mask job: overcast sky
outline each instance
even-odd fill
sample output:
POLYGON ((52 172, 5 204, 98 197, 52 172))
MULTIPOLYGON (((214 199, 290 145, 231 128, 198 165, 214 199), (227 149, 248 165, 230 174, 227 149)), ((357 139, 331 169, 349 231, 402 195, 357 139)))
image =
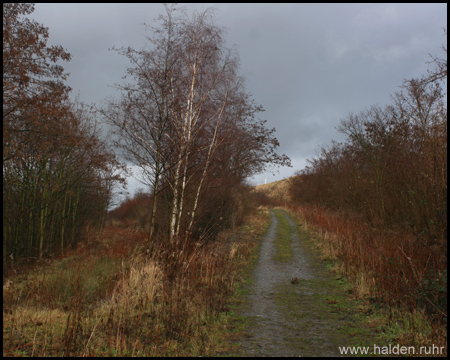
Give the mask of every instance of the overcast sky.
MULTIPOLYGON (((293 168, 280 168, 274 177, 271 173, 261 174, 250 180, 254 185, 274 181, 291 176, 306 165, 306 160, 314 157, 319 149, 334 140, 342 141, 344 137, 335 130, 339 122, 351 112, 356 113, 371 105, 385 105, 406 78, 419 77, 427 70, 428 54, 443 56, 441 47, 447 40, 442 28, 447 26, 447 4, 219 4, 182 4, 190 11, 203 11, 210 6, 217 9, 217 25, 228 28, 227 47, 237 44, 241 62, 241 73, 247 78, 246 87, 257 103, 263 105, 266 111, 260 117, 268 120, 267 126, 276 128, 276 136, 280 142, 279 152, 291 157, 293 168)), ((68 83, 84 102, 100 105, 106 96, 119 94, 109 86, 120 82, 128 64, 125 58, 107 50, 113 46, 131 46, 139 50, 145 43, 145 30, 143 23, 151 24, 164 10, 162 4, 37 4, 32 17, 50 29, 50 44, 61 45, 72 54, 72 61, 63 65, 70 75, 68 83)), ((131 179, 129 192, 133 193, 138 184, 131 179)))

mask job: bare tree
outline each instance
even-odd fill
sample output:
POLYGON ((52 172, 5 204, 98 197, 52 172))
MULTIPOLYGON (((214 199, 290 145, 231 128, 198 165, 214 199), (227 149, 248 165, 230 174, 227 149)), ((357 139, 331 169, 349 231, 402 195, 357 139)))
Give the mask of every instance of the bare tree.
POLYGON ((168 157, 171 151, 167 143, 168 130, 172 110, 174 78, 173 72, 179 57, 177 50, 178 36, 175 32, 174 6, 165 6, 166 16, 160 16, 161 28, 150 28, 156 35, 146 38, 153 47, 149 49, 136 50, 130 47, 125 48, 113 49, 130 60, 131 65, 127 70, 127 75, 123 78, 132 77, 134 82, 114 85, 117 89, 122 91, 122 98, 118 101, 110 99, 106 108, 101 111, 112 128, 115 136, 115 145, 123 150, 122 154, 126 160, 137 166, 141 171, 140 181, 152 189, 153 200, 150 218, 149 240, 153 237, 161 178, 165 170, 169 170, 168 157))
POLYGON ((201 190, 214 150, 217 145, 217 135, 221 127, 221 119, 226 105, 231 83, 236 82, 236 72, 238 64, 237 55, 230 49, 224 48, 224 30, 214 25, 214 18, 212 8, 202 13, 195 13, 190 19, 185 12, 184 20, 179 24, 180 38, 180 51, 181 57, 178 70, 179 78, 179 85, 177 89, 171 88, 180 102, 172 110, 172 120, 177 133, 180 144, 177 163, 172 183, 174 192, 170 225, 170 239, 179 236, 181 221, 184 210, 185 191, 188 181, 188 172, 190 168, 192 152, 199 137, 209 135, 209 143, 203 149, 208 151, 203 165, 198 169, 202 172, 193 203, 193 208, 190 212, 191 218, 188 229, 192 227, 201 190), (213 123, 214 130, 208 134, 203 129, 213 123))
POLYGON ((113 126, 116 137, 116 143, 123 151, 124 158, 139 167, 143 176, 142 181, 153 187, 153 207, 150 218, 149 239, 154 231, 158 191, 170 188, 168 211, 168 233, 171 242, 176 241, 181 234, 189 235, 193 227, 198 207, 212 164, 219 160, 224 152, 231 151, 237 160, 235 166, 248 169, 240 173, 247 175, 249 168, 262 170, 268 162, 288 162, 288 157, 275 155, 274 149, 279 145, 273 135, 274 130, 267 130, 262 121, 255 121, 253 116, 262 109, 254 105, 249 95, 244 90, 244 81, 238 74, 239 61, 236 51, 225 47, 225 30, 215 25, 214 11, 209 9, 202 13, 194 12, 191 16, 183 9, 178 10, 172 5, 165 5, 166 14, 159 17, 160 27, 146 27, 153 32, 148 38, 151 47, 138 51, 131 48, 122 48, 116 51, 128 58, 133 65, 127 69, 127 75, 133 78, 135 82, 115 86, 123 93, 120 101, 109 100, 108 107, 102 111, 108 122, 113 126), (241 164, 236 158, 243 154, 241 164))
POLYGON ((3 8, 3 238, 4 266, 7 260, 28 257, 42 257, 49 253, 62 252, 69 245, 75 245, 80 238, 81 230, 89 224, 100 225, 104 217, 110 194, 108 187, 111 181, 119 180, 116 176, 107 175, 116 164, 114 157, 99 138, 99 130, 94 124, 93 120, 79 103, 68 101, 71 88, 66 85, 67 74, 57 62, 61 60, 70 61, 71 55, 60 46, 47 46, 50 30, 29 17, 34 11, 34 4, 4 3, 3 8))

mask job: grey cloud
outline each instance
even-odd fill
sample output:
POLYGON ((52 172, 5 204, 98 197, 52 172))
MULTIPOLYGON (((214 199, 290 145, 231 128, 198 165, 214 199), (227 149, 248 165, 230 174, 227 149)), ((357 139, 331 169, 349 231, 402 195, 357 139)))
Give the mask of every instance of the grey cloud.
MULTIPOLYGON (((440 48, 446 39, 441 28, 447 25, 447 4, 220 4, 181 4, 189 10, 202 11, 209 7, 217 8, 218 25, 228 28, 227 46, 237 45, 241 61, 241 70, 247 79, 247 90, 252 93, 256 103, 263 105, 266 110, 260 117, 268 120, 268 127, 275 127, 277 136, 281 144, 280 151, 291 157, 294 168, 281 169, 278 175, 261 174, 252 180, 256 183, 263 183, 265 178, 272 181, 291 175, 306 164, 306 159, 314 156, 319 147, 327 144, 333 139, 340 141, 343 137, 334 129, 349 112, 357 112, 373 104, 383 105, 389 102, 391 94, 398 89, 404 78, 418 77, 427 70, 428 53, 441 55, 440 48)), ((50 28, 50 42, 62 45, 72 53, 73 61, 65 66, 71 74, 69 83, 84 101, 99 103, 114 92, 108 85, 120 82, 127 64, 126 60, 107 49, 114 45, 141 48, 145 43, 143 22, 150 24, 165 10, 161 4, 37 4, 33 18, 50 28)))

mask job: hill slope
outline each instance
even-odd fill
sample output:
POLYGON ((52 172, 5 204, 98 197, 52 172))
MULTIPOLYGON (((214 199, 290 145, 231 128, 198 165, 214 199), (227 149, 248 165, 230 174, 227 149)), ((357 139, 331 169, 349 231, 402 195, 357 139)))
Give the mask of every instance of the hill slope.
POLYGON ((281 201, 290 202, 291 198, 289 194, 289 187, 292 177, 290 178, 284 179, 277 181, 265 184, 259 185, 253 187, 254 191, 265 194, 268 198, 274 201, 281 201))

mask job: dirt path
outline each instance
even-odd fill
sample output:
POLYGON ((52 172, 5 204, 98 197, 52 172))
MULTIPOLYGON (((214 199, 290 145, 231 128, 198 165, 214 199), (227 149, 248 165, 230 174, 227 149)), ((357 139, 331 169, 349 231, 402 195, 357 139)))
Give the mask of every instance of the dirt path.
POLYGON ((326 269, 324 263, 313 248, 306 234, 282 210, 272 210, 271 215, 271 224, 261 245, 259 261, 254 271, 254 281, 250 288, 247 304, 240 314, 249 319, 246 335, 240 342, 241 356, 340 356, 339 346, 373 345, 373 334, 361 326, 361 316, 354 308, 356 303, 347 299, 348 292, 336 276, 326 269), (279 211, 287 220, 290 228, 291 244, 293 255, 289 260, 283 262, 274 258, 277 250, 275 244, 278 234, 279 222, 273 213, 279 211), (293 277, 299 279, 292 284, 293 277))

